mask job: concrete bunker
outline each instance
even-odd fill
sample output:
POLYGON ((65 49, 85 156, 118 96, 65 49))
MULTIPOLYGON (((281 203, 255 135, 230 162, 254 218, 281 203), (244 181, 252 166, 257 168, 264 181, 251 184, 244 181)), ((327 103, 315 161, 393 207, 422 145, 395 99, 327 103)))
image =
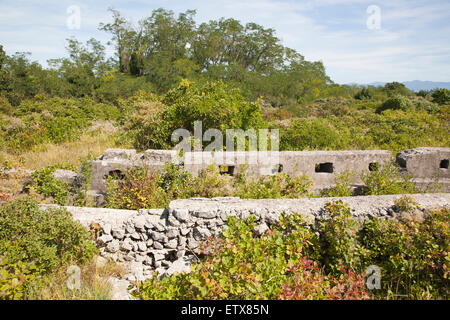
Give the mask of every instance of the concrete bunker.
MULTIPOLYGON (((384 150, 345 150, 343 151, 315 151, 245 152, 188 152, 183 155, 178 164, 184 170, 196 176, 213 164, 217 166, 221 174, 233 176, 244 169, 247 176, 257 178, 267 175, 283 173, 293 177, 305 175, 312 179, 314 192, 335 186, 335 176, 347 171, 354 172, 350 182, 353 187, 359 187, 364 184, 359 174, 363 172, 375 172, 381 170, 384 164, 393 160, 391 152, 384 150), (197 159, 201 161, 192 161, 197 159)), ((93 160, 91 165, 92 173, 91 188, 92 194, 102 194, 106 192, 106 180, 109 175, 117 179, 124 178, 128 169, 140 166, 146 166, 150 171, 162 170, 165 164, 176 160, 176 152, 169 150, 147 150, 142 154, 136 153, 136 150, 108 149, 98 160, 93 160), (141 155, 145 155, 144 160, 141 155)), ((450 173, 448 169, 450 154, 450 148, 417 148, 400 151, 396 157, 396 162, 400 166, 402 174, 408 174, 412 176, 414 184, 418 187, 427 187, 438 173, 439 182, 442 186, 441 191, 450 190, 450 173)))

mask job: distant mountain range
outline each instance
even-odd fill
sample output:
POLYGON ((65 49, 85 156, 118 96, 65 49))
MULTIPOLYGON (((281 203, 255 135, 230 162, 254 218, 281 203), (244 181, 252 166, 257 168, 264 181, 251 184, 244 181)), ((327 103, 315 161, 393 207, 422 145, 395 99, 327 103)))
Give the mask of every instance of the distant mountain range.
MULTIPOLYGON (((415 91, 426 90, 430 90, 438 88, 443 88, 450 89, 450 82, 441 82, 425 81, 413 80, 415 81, 411 81, 401 82, 409 89, 415 91)), ((371 83, 365 85, 378 86, 383 86, 387 83, 385 82, 375 82, 371 83)))

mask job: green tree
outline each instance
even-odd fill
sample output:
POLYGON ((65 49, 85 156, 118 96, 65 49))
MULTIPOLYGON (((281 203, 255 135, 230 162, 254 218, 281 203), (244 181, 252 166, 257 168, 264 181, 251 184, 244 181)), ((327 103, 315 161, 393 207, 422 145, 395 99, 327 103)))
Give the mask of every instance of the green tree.
POLYGON ((450 90, 443 88, 442 89, 438 89, 434 90, 433 91, 431 95, 433 99, 433 101, 439 104, 439 105, 450 104, 450 90))
POLYGON ((69 58, 62 58, 49 60, 50 66, 59 73, 62 78, 68 85, 68 95, 78 97, 88 96, 92 94, 94 90, 100 86, 101 78, 112 66, 112 61, 106 58, 105 51, 105 47, 98 41, 92 38, 84 44, 73 38, 70 38, 66 48, 69 54, 69 58))
POLYGON ((393 82, 389 83, 386 83, 384 87, 384 91, 390 96, 397 95, 406 95, 406 96, 411 94, 410 90, 403 84, 398 82, 393 82))
POLYGON ((108 44, 114 43, 116 48, 116 55, 118 59, 119 71, 125 73, 129 72, 130 64, 130 60, 133 55, 138 48, 136 48, 139 43, 139 41, 141 34, 136 31, 128 21, 124 18, 120 12, 110 7, 109 10, 112 14, 113 18, 113 23, 100 23, 99 28, 101 30, 112 34, 112 41, 108 42, 108 44))

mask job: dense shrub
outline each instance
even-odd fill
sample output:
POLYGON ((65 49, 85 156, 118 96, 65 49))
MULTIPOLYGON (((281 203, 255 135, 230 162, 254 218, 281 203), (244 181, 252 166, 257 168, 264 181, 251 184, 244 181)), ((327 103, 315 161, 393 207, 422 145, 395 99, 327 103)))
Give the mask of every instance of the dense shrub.
POLYGON ((166 105, 166 108, 158 114, 151 116, 141 129, 138 130, 136 138, 135 146, 140 149, 157 148, 167 148, 173 146, 177 143, 171 142, 171 136, 174 130, 181 128, 187 130, 193 135, 195 121, 202 121, 203 131, 213 128, 223 131, 226 129, 237 128, 245 130, 252 128, 256 129, 262 126, 263 122, 260 109, 258 104, 246 102, 237 89, 230 88, 222 82, 204 83, 190 83, 187 81, 182 81, 178 87, 167 92, 162 99, 162 103, 166 105))
MULTIPOLYGON (((0 284, 10 286, 3 298, 14 298, 18 297, 15 292, 23 293, 23 287, 32 276, 48 273, 64 264, 88 261, 97 251, 95 244, 91 241, 88 231, 78 223, 73 220, 71 214, 63 209, 40 209, 37 203, 27 198, 9 202, 0 208, 0 253, 2 251, 0 284)), ((0 287, 0 291, 5 290, 0 287)))
POLYGON ((4 261, 6 259, 0 255, 0 300, 18 300, 23 298, 26 290, 25 285, 26 283, 34 278, 34 274, 35 266, 31 263, 26 263, 19 261, 13 263, 4 261))
POLYGON ((381 113, 382 111, 390 109, 393 110, 398 110, 407 111, 413 108, 413 105, 410 100, 406 97, 400 95, 396 95, 396 96, 391 97, 384 102, 376 111, 377 113, 381 113))
POLYGON ((343 197, 352 196, 353 194, 351 183, 351 177, 353 176, 353 172, 346 171, 340 174, 336 175, 335 176, 335 186, 321 191, 321 196, 328 197, 343 197))
POLYGON ((313 184, 312 180, 308 177, 304 175, 295 177, 291 177, 285 173, 275 174, 276 175, 264 176, 257 178, 239 177, 239 178, 234 185, 235 190, 232 194, 241 198, 252 199, 260 199, 267 198, 271 199, 282 198, 298 198, 306 196, 310 191, 313 184))
POLYGON ((433 99, 433 101, 439 104, 440 105, 450 104, 450 90, 448 89, 442 88, 444 89, 437 89, 433 91, 431 95, 433 99))
POLYGON ((364 278, 361 274, 357 274, 343 267, 341 270, 342 274, 338 277, 324 274, 323 270, 318 267, 318 263, 312 260, 305 258, 299 264, 288 267, 286 271, 293 275, 287 278, 286 284, 282 285, 282 292, 278 299, 311 300, 327 299, 330 300, 368 300, 370 296, 365 286, 364 278))
POLYGON ((308 195, 312 185, 312 180, 305 176, 291 177, 286 174, 278 174, 256 178, 248 178, 244 172, 239 173, 235 178, 221 173, 217 165, 210 165, 197 176, 193 176, 188 172, 172 164, 167 164, 162 171, 151 171, 146 168, 141 167, 129 170, 123 177, 107 177, 107 189, 106 206, 111 208, 134 209, 167 207, 171 200, 183 198, 198 197, 237 196, 243 198, 255 199, 268 198, 296 198, 308 195))
POLYGON ((34 187, 35 191, 41 194, 47 198, 52 197, 55 203, 62 205, 66 205, 70 194, 69 184, 65 182, 60 180, 56 180, 53 174, 56 169, 56 166, 50 166, 42 169, 41 170, 37 170, 32 173, 32 186, 34 187))
POLYGON ((367 99, 371 99, 373 96, 369 89, 367 88, 363 88, 353 97, 356 99, 360 100, 367 99))
POLYGON ((106 103, 111 103, 116 104, 119 99, 125 99, 131 97, 139 91, 141 90, 144 91, 153 92, 154 90, 153 84, 149 82, 143 77, 135 77, 117 72, 118 71, 114 70, 102 77, 102 81, 99 87, 95 89, 95 95, 101 102, 106 103))
POLYGON ((449 240, 450 214, 449 209, 441 209, 431 213, 425 220, 411 212, 412 219, 404 221, 389 221, 374 219, 366 221, 360 235, 362 245, 366 250, 365 259, 380 267, 382 271, 382 290, 380 297, 416 299, 448 299, 450 260, 449 254, 450 244, 449 240))
POLYGON ((151 171, 144 167, 140 167, 127 171, 122 179, 117 179, 118 177, 109 176, 107 182, 107 189, 106 206, 113 208, 134 209, 147 208, 158 208, 167 207, 170 201, 177 198, 187 198, 193 196, 195 189, 199 187, 194 188, 194 179, 188 172, 181 170, 172 164, 166 164, 162 171, 151 171))
POLYGON ((327 269, 333 273, 338 273, 344 265, 354 271, 361 269, 360 253, 361 249, 356 236, 359 228, 358 223, 352 219, 350 208, 340 200, 335 202, 327 203, 325 209, 331 215, 330 219, 320 222, 322 258, 327 269))
POLYGON ((364 191, 364 195, 376 195, 399 194, 406 194, 415 193, 417 190, 414 185, 409 174, 403 173, 400 172, 400 167, 394 162, 387 162, 377 170, 371 171, 366 173, 362 173, 361 178, 365 186, 364 191))
MULTIPOLYGON (((319 224, 318 234, 298 215, 282 216, 278 224, 273 225, 260 236, 255 233, 255 219, 252 215, 246 220, 230 217, 220 238, 211 238, 200 247, 200 261, 192 265, 191 272, 161 278, 156 277, 139 284, 134 296, 143 299, 366 299, 370 298, 385 299, 448 299, 449 252, 449 209, 444 209, 432 212, 426 218, 414 216, 410 219, 388 220, 377 218, 368 219, 361 223, 352 219, 348 206, 341 202, 330 202, 325 205, 330 217, 319 224), (381 271, 381 288, 368 291, 365 285, 366 267, 377 265, 381 271)), ((400 205, 404 200, 398 202, 397 210, 408 208, 400 205)))
POLYGON ((321 149, 338 149, 342 144, 341 140, 342 138, 339 134, 327 120, 323 119, 314 119, 301 119, 293 121, 289 127, 281 132, 280 148, 284 150, 301 150, 310 149, 314 150, 321 149))
POLYGON ((191 274, 180 274, 158 280, 157 276, 145 283, 140 283, 134 295, 142 299, 294 299, 298 298, 321 299, 337 299, 352 296, 355 286, 361 290, 361 297, 366 295, 360 280, 347 284, 346 279, 324 276, 321 270, 314 268, 307 256, 316 257, 314 246, 317 242, 317 237, 299 216, 291 215, 281 219, 279 224, 270 229, 260 237, 255 237, 253 229, 255 225, 253 216, 244 221, 231 216, 228 221, 228 228, 223 231, 223 237, 219 239, 212 239, 203 246, 201 252, 205 255, 201 263, 193 264, 191 274))
POLYGON ((4 140, 5 145, 5 149, 12 153, 18 153, 32 148, 35 146, 45 142, 56 143, 75 141, 92 124, 93 120, 114 120, 118 118, 120 114, 118 108, 111 105, 98 103, 89 98, 71 99, 35 97, 37 98, 30 100, 25 100, 12 112, 10 117, 6 117, 3 124, 0 123, 3 132, 1 136, 4 140))

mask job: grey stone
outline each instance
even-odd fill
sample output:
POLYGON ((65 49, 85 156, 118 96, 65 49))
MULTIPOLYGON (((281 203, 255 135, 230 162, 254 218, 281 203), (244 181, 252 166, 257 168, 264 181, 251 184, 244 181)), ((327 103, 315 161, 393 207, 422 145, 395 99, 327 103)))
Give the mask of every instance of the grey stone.
POLYGON ((146 255, 139 254, 138 253, 135 257, 134 261, 138 262, 142 262, 144 263, 147 257, 146 255))
POLYGON ((171 216, 168 217, 168 222, 169 226, 175 227, 179 227, 181 224, 175 217, 171 216))
POLYGON ((131 234, 131 238, 135 240, 140 240, 141 238, 139 233, 138 232, 134 232, 131 234))
POLYGON ((111 228, 112 228, 110 224, 107 223, 102 225, 103 232, 104 234, 111 235, 111 228))
POLYGON ((254 230, 257 235, 262 235, 265 231, 269 229, 270 228, 266 225, 268 224, 263 223, 261 224, 260 224, 256 226, 255 226, 254 230))
POLYGON ((155 241, 154 240, 153 247, 154 248, 158 250, 162 250, 164 248, 163 244, 159 243, 161 242, 155 241))
POLYGON ((167 248, 172 249, 176 249, 178 245, 178 243, 177 239, 171 239, 171 241, 170 239, 166 245, 167 248))
POLYGON ((146 259, 144 260, 144 264, 151 266, 153 265, 153 258, 147 255, 146 259))
POLYGON ((113 240, 113 237, 112 236, 108 234, 105 234, 101 236, 97 239, 101 242, 105 243, 105 244, 113 240))
POLYGON ((192 262, 192 260, 186 257, 180 257, 180 258, 173 262, 170 266, 165 272, 165 275, 172 275, 180 273, 190 273, 191 269, 190 266, 192 262))
POLYGON ((108 243, 107 247, 106 247, 109 252, 114 253, 118 251, 119 251, 120 247, 120 243, 118 239, 117 241, 116 239, 108 243))
POLYGON ((131 251, 133 249, 133 245, 130 239, 126 239, 121 243, 120 247, 121 249, 127 251, 131 251))
POLYGON ((203 240, 211 236, 211 233, 208 229, 200 227, 195 227, 193 230, 193 235, 194 239, 198 241, 203 240))
POLYGON ((137 216, 133 221, 135 229, 142 231, 144 231, 145 230, 146 218, 145 216, 137 216))
POLYGON ((127 225, 125 231, 126 229, 126 233, 132 234, 135 233, 135 229, 134 226, 130 225, 127 225))
POLYGON ((139 251, 145 252, 147 249, 147 247, 145 243, 143 242, 139 242, 137 243, 139 251))
POLYGON ((152 231, 151 234, 152 239, 156 241, 165 242, 167 238, 163 233, 152 231))
POLYGON ((189 220, 190 218, 189 211, 185 209, 176 209, 178 210, 174 210, 172 213, 175 218, 181 222, 185 222, 189 220))
POLYGON ((101 268, 105 266, 106 266, 107 262, 107 259, 103 258, 105 257, 100 256, 96 256, 95 259, 95 264, 97 268, 101 268))
POLYGON ((174 238, 178 236, 179 232, 177 229, 169 229, 166 234, 169 239, 170 239, 174 238))
POLYGON ((69 170, 58 169, 53 172, 53 175, 56 180, 60 180, 70 184, 74 182, 77 178, 77 173, 74 172, 69 170))
POLYGON ((212 219, 216 217, 217 215, 217 213, 212 210, 207 210, 209 211, 196 211, 194 215, 199 218, 208 219, 212 219))
POLYGON ((113 237, 120 240, 124 238, 125 234, 125 233, 123 229, 114 229, 113 227, 112 232, 113 237))
POLYGON ((164 259, 165 257, 165 252, 163 251, 152 251, 151 253, 153 256, 154 261, 159 261, 164 259))

